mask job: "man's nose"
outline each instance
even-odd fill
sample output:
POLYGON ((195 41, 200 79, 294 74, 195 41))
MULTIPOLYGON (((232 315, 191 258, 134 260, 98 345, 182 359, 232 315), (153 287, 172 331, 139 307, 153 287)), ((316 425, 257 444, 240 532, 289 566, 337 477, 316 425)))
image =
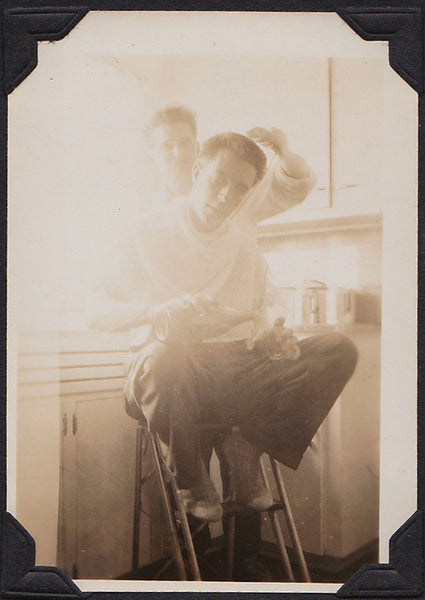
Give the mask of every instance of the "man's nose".
POLYGON ((223 186, 220 191, 218 197, 219 201, 224 203, 225 202, 230 198, 231 192, 231 186, 229 185, 225 185, 227 186, 223 186))

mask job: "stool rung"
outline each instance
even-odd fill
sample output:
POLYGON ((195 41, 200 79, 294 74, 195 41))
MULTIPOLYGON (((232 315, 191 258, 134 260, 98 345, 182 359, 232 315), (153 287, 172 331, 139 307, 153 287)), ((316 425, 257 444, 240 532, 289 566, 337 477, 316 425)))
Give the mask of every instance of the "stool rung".
POLYGON ((144 476, 141 480, 141 485, 143 485, 155 474, 155 470, 152 470, 144 476))
POLYGON ((280 510, 284 510, 284 506, 280 501, 275 500, 272 506, 267 509, 259 511, 255 509, 245 505, 240 504, 234 501, 226 501, 222 503, 223 513, 223 517, 239 514, 243 514, 255 512, 272 512, 280 510))

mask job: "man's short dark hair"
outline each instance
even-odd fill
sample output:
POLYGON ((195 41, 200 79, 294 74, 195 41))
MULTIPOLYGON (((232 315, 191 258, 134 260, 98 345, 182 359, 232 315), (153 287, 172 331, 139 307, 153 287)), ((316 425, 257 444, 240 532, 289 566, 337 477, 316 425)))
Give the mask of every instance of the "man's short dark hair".
POLYGON ((195 139, 197 136, 197 126, 195 113, 190 109, 183 105, 169 105, 156 112, 146 127, 145 132, 148 138, 153 130, 157 127, 166 124, 178 122, 183 122, 187 123, 191 130, 195 139))
POLYGON ((232 151, 241 159, 251 164, 255 167, 257 174, 257 181, 263 177, 266 167, 266 157, 264 153, 258 145, 246 136, 237 133, 229 132, 225 132, 214 136, 210 138, 202 145, 199 157, 201 161, 203 159, 211 160, 215 158, 221 149, 226 149, 232 151))

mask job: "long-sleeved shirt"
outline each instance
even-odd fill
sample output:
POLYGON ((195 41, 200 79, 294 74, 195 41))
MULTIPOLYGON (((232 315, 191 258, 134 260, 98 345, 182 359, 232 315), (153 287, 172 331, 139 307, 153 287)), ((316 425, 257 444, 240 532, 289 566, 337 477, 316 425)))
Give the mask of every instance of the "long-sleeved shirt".
MULTIPOLYGON (((187 202, 181 199, 170 204, 166 209, 140 219, 134 224, 132 232, 124 242, 121 250, 116 257, 115 265, 108 265, 107 272, 100 285, 101 290, 112 300, 106 320, 99 317, 97 324, 99 328, 114 331, 132 329, 135 313, 143 307, 153 308, 165 302, 189 294, 204 293, 216 300, 219 304, 242 313, 252 313, 264 304, 266 295, 266 276, 267 268, 264 260, 257 248, 255 237, 249 235, 232 222, 226 221, 215 232, 201 233, 193 226, 187 202)), ((254 324, 247 322, 236 326, 221 336, 220 341, 231 341, 249 339, 252 335, 254 324)), ((147 328, 143 328, 132 335, 134 345, 142 345, 147 339, 147 328)))
POLYGON ((316 179, 314 173, 310 167, 306 164, 307 174, 305 178, 295 178, 288 175, 283 169, 279 158, 276 154, 271 161, 263 177, 249 193, 244 201, 234 216, 234 220, 240 225, 250 226, 255 225, 265 219, 272 217, 300 204, 312 190, 315 184, 316 179))
MULTIPOLYGON (((141 284, 146 276, 143 272, 137 258, 137 238, 143 236, 142 232, 150 219, 152 227, 152 218, 142 215, 136 222, 130 235, 123 243, 116 257, 116 264, 114 268, 108 265, 108 276, 104 278, 100 285, 100 292, 94 301, 104 305, 102 317, 102 306, 99 306, 99 318, 90 318, 93 327, 111 331, 121 331, 135 328, 135 323, 142 306, 148 302, 144 295, 145 290, 141 284), (112 301, 107 301, 108 296, 112 301)), ((256 249, 255 233, 257 222, 289 209, 302 202, 314 186, 316 176, 308 166, 308 175, 303 178, 292 178, 284 172, 279 158, 274 156, 262 180, 254 187, 232 219, 240 233, 245 235, 251 247, 256 249)), ((174 210, 185 200, 164 198, 155 202, 156 208, 161 207, 172 221, 174 210)), ((173 297, 195 291, 176 287, 173 297)), ((136 332, 132 336, 135 341, 146 338, 146 326, 143 334, 136 332)), ((210 289, 199 286, 194 290, 212 293, 210 289)), ((281 312, 285 313, 285 302, 280 298, 281 312)), ((215 289, 213 294, 222 304, 226 299, 217 297, 215 289)), ((240 330, 245 329, 245 335, 249 336, 247 329, 240 326, 240 330)), ((179 277, 183 277, 185 273, 184 269, 179 277)), ((220 249, 220 242, 215 248, 220 249)), ((210 246, 208 253, 212 256, 210 246)), ((243 285, 238 288, 243 291, 243 285)), ((230 301, 227 306, 233 306, 230 301)), ((205 271, 206 265, 201 268, 205 271)), ((151 280, 157 277, 152 275, 151 280)))

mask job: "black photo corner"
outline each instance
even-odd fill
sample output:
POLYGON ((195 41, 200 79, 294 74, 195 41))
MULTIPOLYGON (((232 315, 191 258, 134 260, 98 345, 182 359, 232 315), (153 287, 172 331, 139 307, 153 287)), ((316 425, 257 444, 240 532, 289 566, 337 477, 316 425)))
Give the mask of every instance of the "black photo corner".
POLYGON ((388 41, 390 66, 418 93, 419 126, 418 171, 419 214, 418 245, 418 394, 417 417, 418 421, 417 474, 417 511, 393 533, 390 542, 388 564, 363 564, 335 593, 281 592, 222 592, 226 598, 237 600, 249 595, 256 598, 271 597, 303 598, 307 600, 321 600, 338 596, 344 598, 425 598, 425 525, 423 517, 425 506, 425 404, 424 400, 425 328, 424 278, 425 229, 425 1, 387 0, 342 2, 337 0, 226 1, 222 2, 209 1, 185 2, 178 0, 75 0, 71 2, 56 0, 0 0, 0 55, 1 91, 0 114, 1 129, 0 186, 1 231, 0 235, 1 309, 0 325, 1 345, 1 437, 0 492, 1 496, 0 579, 0 598, 11 599, 76 598, 135 599, 139 598, 212 600, 217 598, 217 592, 82 592, 71 578, 60 569, 52 566, 36 564, 34 539, 6 508, 6 384, 7 226, 8 178, 7 162, 8 142, 8 97, 37 67, 38 42, 51 41, 58 45, 90 11, 242 11, 335 13, 363 39, 369 41, 388 41))

